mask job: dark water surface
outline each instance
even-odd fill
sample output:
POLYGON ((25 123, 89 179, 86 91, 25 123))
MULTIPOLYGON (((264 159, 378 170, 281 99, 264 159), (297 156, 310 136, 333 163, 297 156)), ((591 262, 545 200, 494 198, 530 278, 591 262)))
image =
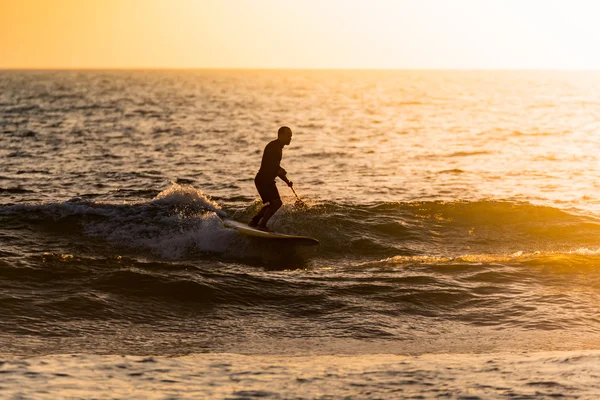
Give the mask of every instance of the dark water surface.
POLYGON ((76 352, 159 355, 207 352, 278 353, 351 353, 376 352, 419 353, 589 349, 598 347, 600 290, 600 75, 596 73, 362 71, 0 71, 0 353, 23 355, 76 352), (263 148, 281 124, 291 126, 295 134, 282 162, 309 208, 296 208, 290 190, 279 184, 286 203, 271 221, 273 230, 313 236, 322 243, 318 248, 297 248, 245 237, 221 225, 223 215, 247 222, 259 206, 253 182, 263 148))

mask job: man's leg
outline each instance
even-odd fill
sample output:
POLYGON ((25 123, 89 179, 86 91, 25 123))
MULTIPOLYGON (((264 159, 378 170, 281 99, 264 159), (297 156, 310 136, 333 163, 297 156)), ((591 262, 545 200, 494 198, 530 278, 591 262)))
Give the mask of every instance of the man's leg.
POLYGON ((258 225, 258 228, 263 230, 267 230, 266 225, 269 220, 282 205, 282 203, 281 199, 277 198, 277 199, 271 201, 258 225))
POLYGON ((251 227, 257 227, 261 219, 264 215, 270 203, 267 196, 269 195, 270 184, 268 183, 266 184, 257 179, 258 174, 254 181, 256 188, 260 196, 263 203, 263 207, 259 211, 252 219, 248 224, 251 227))
POLYGON ((259 210, 259 211, 252 219, 249 223, 248 225, 251 227, 257 227, 260 221, 264 216, 269 206, 269 204, 265 205, 259 210))

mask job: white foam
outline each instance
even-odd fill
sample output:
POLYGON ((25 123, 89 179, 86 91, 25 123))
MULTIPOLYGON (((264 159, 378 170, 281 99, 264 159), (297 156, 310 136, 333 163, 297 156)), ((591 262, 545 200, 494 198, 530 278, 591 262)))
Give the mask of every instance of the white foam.
POLYGON ((50 217, 57 220, 72 216, 81 217, 92 216, 80 220, 84 236, 99 238, 118 245, 134 249, 148 250, 164 258, 173 259, 187 258, 197 252, 222 253, 237 256, 244 254, 246 241, 234 230, 225 228, 221 218, 227 215, 216 202, 202 192, 191 186, 183 186, 173 183, 170 187, 158 194, 152 201, 120 204, 79 201, 68 201, 60 203, 28 205, 15 205, 2 210, 6 213, 41 213, 42 218, 50 217))
POLYGON ((192 206, 201 207, 214 212, 221 216, 226 216, 226 214, 221 208, 218 203, 214 201, 207 195, 190 185, 180 185, 172 182, 170 187, 160 193, 153 199, 151 203, 159 205, 182 206, 192 206))
POLYGON ((236 240, 237 236, 235 232, 224 227, 222 221, 217 214, 213 212, 209 212, 200 216, 191 218, 183 225, 171 230, 164 230, 152 237, 143 237, 135 238, 132 243, 137 247, 144 247, 159 253, 163 257, 171 259, 179 259, 184 258, 195 252, 227 253, 232 244, 236 240))
POLYGON ((154 214, 149 213, 147 207, 143 206, 137 210, 129 210, 129 213, 123 213, 117 218, 99 221, 90 221, 85 224, 84 231, 85 235, 100 237, 109 241, 132 248, 147 249, 165 258, 172 259, 183 259, 196 252, 226 253, 237 238, 236 232, 225 228, 220 217, 216 213, 211 211, 198 215, 166 214, 162 213, 154 214))
POLYGON ((568 252, 568 254, 572 254, 590 256, 596 256, 600 255, 600 248, 595 250, 587 248, 578 248, 578 249, 568 252))

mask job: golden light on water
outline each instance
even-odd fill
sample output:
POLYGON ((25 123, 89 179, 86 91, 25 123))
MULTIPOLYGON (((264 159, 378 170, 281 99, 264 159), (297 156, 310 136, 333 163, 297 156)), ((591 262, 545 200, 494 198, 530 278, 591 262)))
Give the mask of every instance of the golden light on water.
POLYGON ((0 68, 128 68, 132 67, 217 68, 221 67, 244 68, 475 68, 600 69, 600 54, 595 49, 600 42, 599 3, 590 1, 442 0, 409 1, 395 0, 307 0, 303 1, 251 0, 81 0, 0 0, 0 68))

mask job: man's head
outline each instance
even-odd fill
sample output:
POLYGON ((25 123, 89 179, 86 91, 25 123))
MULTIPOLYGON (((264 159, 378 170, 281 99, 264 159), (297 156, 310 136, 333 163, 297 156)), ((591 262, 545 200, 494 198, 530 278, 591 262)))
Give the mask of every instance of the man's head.
POLYGON ((290 128, 286 126, 282 126, 278 131, 278 140, 282 142, 285 145, 289 145, 291 142, 292 136, 292 132, 290 128))

